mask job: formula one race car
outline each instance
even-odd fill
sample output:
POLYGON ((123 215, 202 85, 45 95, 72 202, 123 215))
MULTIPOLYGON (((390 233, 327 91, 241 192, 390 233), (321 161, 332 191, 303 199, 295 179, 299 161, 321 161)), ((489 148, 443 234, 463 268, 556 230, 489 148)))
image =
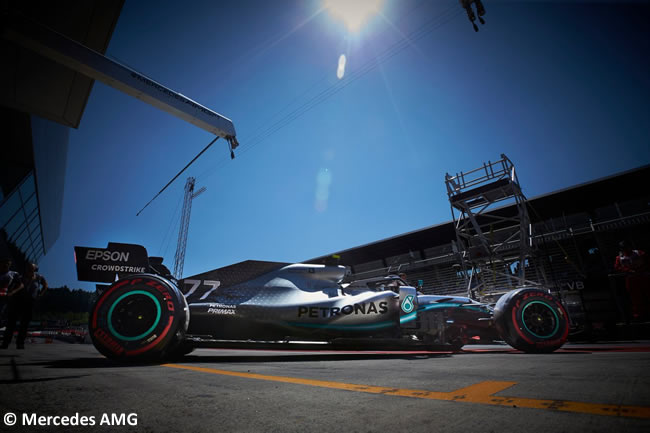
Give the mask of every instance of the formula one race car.
POLYGON ((195 347, 354 350, 458 350, 471 339, 481 341, 503 340, 515 348, 530 353, 553 352, 565 343, 569 331, 568 315, 560 302, 548 292, 531 288, 520 288, 503 295, 494 306, 477 302, 469 298, 423 295, 395 275, 342 283, 347 272, 344 266, 246 261, 178 281, 171 277, 159 258, 148 257, 143 246, 110 243, 106 249, 74 247, 79 280, 110 282, 100 293, 90 315, 89 331, 95 346, 102 354, 112 359, 157 361, 188 353, 195 347))

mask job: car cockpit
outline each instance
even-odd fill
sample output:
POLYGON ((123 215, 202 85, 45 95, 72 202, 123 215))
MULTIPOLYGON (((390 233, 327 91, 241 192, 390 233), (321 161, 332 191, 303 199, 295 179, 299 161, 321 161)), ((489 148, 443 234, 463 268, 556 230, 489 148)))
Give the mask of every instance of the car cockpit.
POLYGON ((352 295, 370 291, 375 292, 380 292, 389 290, 399 294, 400 287, 409 285, 396 275, 391 275, 387 276, 383 276, 354 281, 340 284, 343 294, 352 295))

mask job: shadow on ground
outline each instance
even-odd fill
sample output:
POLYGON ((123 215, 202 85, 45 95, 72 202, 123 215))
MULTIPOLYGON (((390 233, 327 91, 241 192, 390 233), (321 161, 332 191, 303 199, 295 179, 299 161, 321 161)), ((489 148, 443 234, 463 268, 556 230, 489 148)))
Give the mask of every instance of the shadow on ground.
MULTIPOLYGON (((349 354, 302 354, 260 355, 187 355, 167 361, 170 362, 188 364, 250 363, 301 362, 331 362, 349 360, 390 359, 415 360, 438 358, 446 358, 452 356, 448 353, 442 354, 438 353, 426 354, 349 354)), ((68 369, 78 369, 82 368, 91 369, 132 368, 156 366, 165 363, 132 363, 120 362, 101 357, 86 357, 78 358, 61 359, 52 361, 42 361, 22 363, 18 366, 43 366, 47 368, 68 369)))

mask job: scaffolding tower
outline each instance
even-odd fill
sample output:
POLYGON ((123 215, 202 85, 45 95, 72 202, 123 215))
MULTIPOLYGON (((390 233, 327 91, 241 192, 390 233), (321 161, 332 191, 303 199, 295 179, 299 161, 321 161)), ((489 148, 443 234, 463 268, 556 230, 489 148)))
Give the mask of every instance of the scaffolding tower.
POLYGON ((451 244, 460 267, 458 271, 465 278, 468 296, 477 299, 488 300, 516 287, 527 286, 539 286, 544 279, 543 268, 533 266, 534 254, 530 221, 527 209, 526 201, 513 164, 503 153, 499 161, 483 163, 483 166, 470 171, 458 173, 453 177, 447 172, 445 180, 457 240, 451 244), (508 209, 503 205, 516 204, 508 209))
POLYGON ((195 184, 195 177, 188 177, 184 190, 185 191, 183 204, 176 251, 174 259, 174 269, 173 274, 176 279, 181 279, 183 270, 185 254, 187 243, 188 232, 192 205, 192 200, 205 191, 205 187, 200 188, 198 191, 194 192, 195 184))

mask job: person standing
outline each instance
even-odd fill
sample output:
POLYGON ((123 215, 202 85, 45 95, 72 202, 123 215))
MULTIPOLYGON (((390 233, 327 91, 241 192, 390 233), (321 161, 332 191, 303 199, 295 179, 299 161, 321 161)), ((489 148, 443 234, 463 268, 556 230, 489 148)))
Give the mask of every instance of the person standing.
POLYGON ((8 292, 16 288, 20 281, 20 274, 14 271, 10 270, 12 262, 11 258, 5 257, 0 258, 0 296, 7 296, 8 292))
POLYGON ((38 268, 36 264, 28 262, 20 285, 8 293, 9 299, 9 307, 8 320, 4 335, 2 348, 7 348, 11 342, 17 321, 20 320, 20 325, 16 342, 17 349, 23 349, 28 327, 31 320, 34 300, 43 295, 48 287, 47 282, 44 277, 37 273, 38 268))
POLYGON ((10 270, 11 268, 12 260, 7 256, 2 256, 0 259, 0 327, 4 326, 7 317, 8 309, 8 292, 16 289, 21 283, 21 278, 19 273, 10 270))
POLYGON ((623 241, 619 243, 619 254, 616 258, 614 267, 617 271, 625 274, 626 288, 630 300, 630 304, 633 320, 646 319, 650 309, 650 277, 647 257, 644 251, 632 248, 627 242, 623 241))

